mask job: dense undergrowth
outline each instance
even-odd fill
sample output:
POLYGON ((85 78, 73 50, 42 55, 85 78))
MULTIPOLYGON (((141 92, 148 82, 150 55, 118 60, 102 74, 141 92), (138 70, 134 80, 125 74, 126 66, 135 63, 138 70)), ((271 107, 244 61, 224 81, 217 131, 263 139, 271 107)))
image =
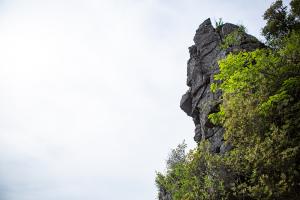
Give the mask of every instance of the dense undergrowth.
POLYGON ((210 122, 223 126, 225 129, 224 140, 235 148, 223 155, 210 153, 208 141, 201 141, 196 149, 191 150, 186 154, 184 150, 186 146, 182 143, 169 155, 166 173, 157 173, 156 184, 161 192, 169 195, 170 199, 177 200, 236 199, 283 199, 300 199, 300 169, 299 165, 300 159, 300 38, 299 26, 300 0, 292 0, 290 12, 280 1, 276 1, 265 13, 264 17, 267 21, 267 25, 263 29, 263 33, 267 40, 268 48, 258 50, 251 52, 237 52, 229 54, 225 59, 219 61, 220 73, 215 76, 216 82, 211 85, 212 92, 222 91, 222 100, 218 112, 209 115, 210 122))

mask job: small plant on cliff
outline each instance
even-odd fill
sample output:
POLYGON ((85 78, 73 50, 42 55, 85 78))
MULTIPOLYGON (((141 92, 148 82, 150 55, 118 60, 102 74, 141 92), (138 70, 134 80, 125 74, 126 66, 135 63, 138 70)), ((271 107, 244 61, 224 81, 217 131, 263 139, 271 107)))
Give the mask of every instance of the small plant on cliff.
POLYGON ((216 28, 220 27, 224 25, 224 23, 222 19, 222 18, 217 19, 219 20, 215 20, 215 24, 216 28))
POLYGON ((226 49, 233 46, 237 46, 241 44, 242 38, 246 32, 246 30, 245 26, 241 25, 237 28, 237 29, 226 36, 221 45, 221 49, 226 49))
POLYGON ((224 24, 223 20, 222 19, 222 18, 217 19, 219 20, 215 20, 215 24, 216 30, 219 34, 221 30, 221 29, 224 24))

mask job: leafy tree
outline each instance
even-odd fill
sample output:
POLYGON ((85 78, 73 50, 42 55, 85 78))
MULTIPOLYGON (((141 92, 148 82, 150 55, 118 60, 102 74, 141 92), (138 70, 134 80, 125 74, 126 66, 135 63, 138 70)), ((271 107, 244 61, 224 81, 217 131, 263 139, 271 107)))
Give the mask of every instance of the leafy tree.
POLYGON ((291 9, 291 13, 295 19, 296 20, 299 22, 300 18, 299 20, 300 14, 300 1, 298 0, 292 0, 290 3, 291 9))
POLYGON ((239 199, 247 198, 250 199, 298 199, 299 182, 300 180, 299 171, 300 145, 299 127, 300 129, 300 95, 300 66, 298 61, 295 62, 295 58, 299 57, 300 43, 294 41, 299 41, 300 37, 300 33, 293 33, 291 36, 285 39, 285 46, 277 52, 269 50, 257 50, 253 52, 242 52, 238 54, 232 54, 220 62, 220 74, 216 75, 214 79, 222 81, 212 86, 213 90, 222 90, 223 96, 220 112, 216 113, 210 115, 210 119, 215 123, 221 124, 225 129, 225 139, 234 146, 233 150, 229 152, 224 157, 223 163, 237 178, 233 183, 232 192, 239 199))
POLYGON ((186 158, 185 150, 187 146, 184 140, 182 143, 177 146, 177 148, 171 150, 171 152, 167 160, 166 161, 167 169, 170 169, 177 165, 178 165, 184 162, 186 158))
POLYGON ((291 30, 294 30, 299 29, 300 25, 300 20, 299 16, 300 12, 300 0, 293 0, 290 2, 291 10, 292 11, 288 12, 287 8, 288 7, 283 5, 282 0, 278 0, 272 4, 269 9, 267 9, 263 16, 264 18, 267 22, 266 26, 262 29, 262 33, 266 38, 270 46, 276 47, 280 45, 280 42, 283 37, 290 33, 291 30))
POLYGON ((186 159, 182 162, 180 162, 175 165, 171 165, 171 167, 167 168, 167 172, 165 175, 161 173, 157 173, 156 180, 156 184, 160 192, 170 196, 174 200, 191 200, 222 199, 226 199, 226 194, 224 188, 224 183, 221 178, 221 167, 220 163, 221 159, 220 155, 214 155, 209 152, 209 143, 206 141, 200 143, 199 147, 194 150, 192 150, 186 155, 186 159))
POLYGON ((267 25, 263 28, 262 32, 265 37, 269 40, 273 39, 274 38, 278 38, 283 36, 287 34, 289 29, 290 23, 291 23, 287 16, 287 7, 283 5, 282 0, 278 0, 274 3, 273 3, 269 9, 267 9, 263 16, 266 21, 267 19, 267 25))

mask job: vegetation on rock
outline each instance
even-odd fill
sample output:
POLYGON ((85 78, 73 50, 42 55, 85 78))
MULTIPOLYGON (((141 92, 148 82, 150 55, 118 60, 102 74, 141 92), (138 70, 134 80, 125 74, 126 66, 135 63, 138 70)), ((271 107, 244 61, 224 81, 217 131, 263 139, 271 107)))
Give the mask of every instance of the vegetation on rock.
POLYGON ((222 92, 221 104, 218 111, 209 115, 210 121, 225 128, 224 140, 234 148, 223 154, 211 153, 208 140, 202 140, 197 148, 185 154, 185 145, 181 144, 170 154, 166 174, 157 173, 156 182, 159 189, 165 191, 173 200, 240 199, 256 200, 261 199, 283 199, 300 199, 300 110, 300 41, 299 20, 300 0, 291 0, 291 10, 287 12, 287 7, 283 6, 282 1, 277 1, 265 12, 264 17, 267 21, 267 25, 263 29, 263 34, 267 40, 268 48, 256 50, 252 52, 235 52, 230 54, 224 59, 219 61, 220 73, 214 76, 216 81, 211 85, 211 90, 215 92, 222 92))
POLYGON ((224 50, 232 46, 237 46, 241 45, 242 39, 246 33, 246 28, 242 25, 240 25, 236 30, 229 34, 225 37, 223 42, 221 46, 219 47, 224 50))

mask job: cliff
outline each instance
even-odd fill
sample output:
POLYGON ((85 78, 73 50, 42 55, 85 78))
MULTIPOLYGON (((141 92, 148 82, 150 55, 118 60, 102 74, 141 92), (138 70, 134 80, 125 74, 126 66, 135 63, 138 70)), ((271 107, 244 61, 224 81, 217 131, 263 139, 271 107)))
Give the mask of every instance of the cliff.
MULTIPOLYGON (((180 103, 180 108, 189 116, 193 119, 195 126, 195 133, 194 140, 198 143, 202 140, 206 140, 210 141, 211 153, 223 153, 231 149, 231 145, 226 145, 223 138, 224 128, 213 124, 209 121, 208 116, 210 114, 218 111, 219 105, 221 102, 221 92, 211 93, 210 86, 214 81, 214 75, 219 72, 218 60, 225 58, 230 52, 251 51, 265 46, 253 36, 242 31, 239 35, 235 35, 239 38, 234 38, 239 42, 223 47, 227 36, 239 30, 239 26, 230 23, 226 23, 216 28, 213 27, 210 19, 206 19, 198 28, 194 37, 194 43, 196 43, 189 48, 190 57, 187 63, 187 85, 189 88, 186 93, 182 97, 180 103)), ((172 200, 171 194, 164 187, 159 187, 159 192, 158 196, 159 200, 172 200)))
POLYGON ((229 145, 225 145, 223 138, 224 129, 211 123, 208 119, 208 115, 218 111, 218 106, 220 103, 220 93, 211 93, 210 86, 214 79, 214 75, 219 72, 218 61, 226 57, 230 52, 247 51, 251 51, 263 47, 263 44, 258 41, 255 37, 245 33, 239 35, 237 39, 238 43, 229 46, 225 48, 221 48, 225 38, 230 34, 239 29, 239 26, 230 23, 226 23, 216 28, 213 27, 210 19, 206 19, 198 28, 194 37, 194 43, 189 49, 190 57, 187 64, 187 85, 189 89, 182 97, 180 104, 181 109, 189 116, 192 117, 195 125, 195 133, 194 140, 198 143, 202 140, 209 140, 211 144, 211 151, 215 153, 223 153, 227 151, 231 148, 229 145))
POLYGON ((300 157, 300 125, 299 121, 300 117, 300 64, 299 60, 300 44, 299 18, 294 18, 299 15, 293 11, 298 8, 294 1, 291 5, 291 11, 287 13, 281 1, 276 1, 264 14, 268 24, 263 28, 267 43, 263 44, 254 37, 246 33, 245 28, 234 24, 218 22, 215 29, 211 23, 210 19, 205 20, 198 28, 194 37, 194 44, 189 48, 190 56, 187 65, 187 81, 188 91, 182 96, 180 107, 188 116, 192 117, 195 125, 195 133, 194 140, 198 143, 197 147, 185 153, 185 143, 180 144, 169 154, 165 173, 157 172, 155 182, 158 187, 158 200, 207 199, 244 199, 253 200, 264 199, 268 200, 277 199, 299 199, 300 183, 299 163, 300 157), (278 26, 277 10, 280 16, 290 20, 291 26, 278 26))

